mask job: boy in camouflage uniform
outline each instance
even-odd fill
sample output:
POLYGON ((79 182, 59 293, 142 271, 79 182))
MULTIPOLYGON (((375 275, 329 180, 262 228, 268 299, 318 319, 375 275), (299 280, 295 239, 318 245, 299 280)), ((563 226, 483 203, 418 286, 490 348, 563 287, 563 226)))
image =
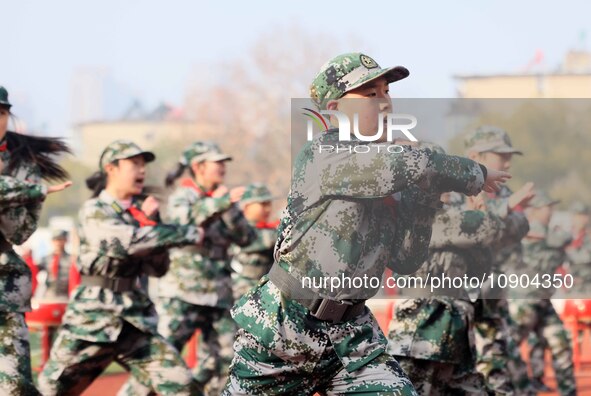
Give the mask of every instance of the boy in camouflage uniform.
MULTIPOLYGON (((430 292, 428 287, 423 290, 410 290, 411 294, 422 298, 399 300, 396 305, 395 313, 389 326, 389 352, 396 357, 414 385, 419 395, 474 395, 487 394, 483 376, 476 371, 476 353, 474 337, 474 309, 468 289, 444 289, 436 290, 433 297, 429 298, 430 292)), ((480 279, 490 268, 490 249, 494 246, 500 246, 506 238, 519 231, 511 228, 512 224, 507 223, 487 210, 481 197, 467 197, 465 209, 448 205, 437 212, 434 221, 428 260, 413 277, 420 276, 424 279, 445 275, 449 277, 462 277, 466 275, 480 279)), ((445 193, 441 200, 445 202, 453 200, 445 193)))
POLYGON ((250 244, 244 247, 233 245, 232 250, 232 267, 235 271, 232 275, 234 300, 238 301, 245 293, 254 287, 263 276, 268 273, 273 263, 273 251, 277 238, 277 229, 278 223, 268 223, 272 207, 273 196, 265 184, 254 183, 248 185, 240 201, 240 205, 247 220, 256 233, 256 239, 250 244))
POLYGON ((100 171, 86 181, 95 192, 95 197, 85 202, 79 213, 80 229, 80 251, 78 264, 82 283, 73 293, 51 351, 50 358, 39 378, 39 385, 44 395, 79 395, 113 361, 118 362, 146 387, 164 395, 193 395, 198 393, 198 387, 177 351, 157 333, 157 315, 153 304, 137 282, 140 275, 162 276, 168 268, 168 248, 182 246, 195 246, 203 241, 203 231, 191 225, 166 225, 158 222, 158 202, 152 197, 143 195, 146 162, 155 160, 154 154, 142 150, 130 141, 120 140, 112 143, 104 150, 99 163, 100 171))
MULTIPOLYGON (((195 142, 184 151, 179 162, 191 171, 193 177, 182 179, 179 186, 169 198, 167 214, 174 224, 202 226, 205 230, 205 243, 201 246, 172 250, 170 255, 171 265, 170 270, 159 282, 158 310, 160 317, 158 331, 180 351, 197 330, 201 329, 201 339, 199 345, 199 364, 194 375, 198 382, 205 387, 208 394, 218 395, 226 380, 233 353, 232 346, 235 330, 229 311, 233 303, 231 269, 228 248, 233 243, 244 247, 254 240, 255 234, 237 205, 244 191, 243 186, 229 190, 221 184, 225 175, 225 162, 231 160, 230 156, 221 152, 220 148, 213 142, 195 142)), ((128 382, 120 393, 144 394, 135 382, 128 382), (126 389, 136 389, 131 392, 126 389)))
POLYGON ((31 162, 19 161, 14 169, 10 170, 9 165, 13 160, 7 137, 7 128, 11 105, 8 99, 8 93, 5 88, 0 86, 0 395, 38 395, 32 380, 28 331, 23 314, 31 309, 30 302, 32 290, 31 272, 28 266, 13 250, 13 245, 19 245, 25 242, 37 228, 42 204, 48 194, 65 188, 66 184, 59 187, 48 187, 40 184, 43 175, 38 166, 31 162))
MULTIPOLYGON (((517 327, 517 331, 513 333, 518 347, 530 333, 535 333, 540 341, 548 345, 552 353, 553 364, 559 389, 561 395, 576 395, 576 386, 573 368, 573 360, 570 336, 565 329, 562 321, 556 312, 550 300, 555 291, 555 288, 544 288, 542 274, 553 275, 564 262, 566 257, 565 248, 572 238, 565 231, 548 229, 554 205, 560 202, 552 199, 542 191, 537 191, 535 196, 530 202, 526 214, 529 220, 530 230, 527 236, 522 242, 524 267, 519 273, 528 275, 529 279, 535 281, 535 275, 539 277, 540 287, 533 285, 524 290, 511 290, 510 296, 514 298, 509 301, 510 313, 517 327)), ((536 389, 543 390, 542 377, 534 378, 533 384, 536 389)), ((542 364, 541 371, 539 367, 532 371, 536 374, 543 373, 543 362, 531 360, 532 368, 536 364, 542 364)))
MULTIPOLYGON (((321 279, 342 274, 350 279, 365 276, 379 281, 387 264, 399 273, 412 273, 425 261, 433 217, 443 191, 455 190, 474 195, 486 185, 490 191, 508 174, 493 172, 486 175, 487 169, 470 160, 407 147, 399 154, 379 153, 375 144, 352 137, 350 142, 339 142, 338 129, 331 128, 305 144, 295 160, 288 206, 279 228, 280 236, 275 249, 275 262, 269 274, 233 307, 232 316, 239 326, 230 378, 223 395, 265 394, 346 394, 350 393, 416 395, 413 386, 394 358, 386 353, 387 341, 375 318, 365 305, 365 300, 375 295, 379 286, 358 289, 341 287, 335 289, 302 287, 304 277, 321 279), (339 145, 370 149, 364 155, 353 155, 346 150, 319 151, 320 145, 339 145), (401 192, 399 202, 394 197, 395 192, 401 192)), ((388 84, 408 76, 408 70, 402 67, 382 69, 370 56, 358 53, 348 53, 329 60, 312 83, 311 96, 318 108, 343 111, 352 119, 353 112, 359 115, 361 133, 372 134, 379 112, 391 112, 388 84), (355 103, 347 102, 347 98, 358 98, 355 103)))
MULTIPOLYGON (((514 390, 520 394, 531 394, 526 366, 512 337, 512 322, 505 293, 497 287, 490 289, 485 282, 481 299, 476 302, 476 312, 475 333, 478 356, 477 369, 484 374, 489 389, 501 394, 511 394, 514 390)), ((527 221, 522 210, 533 196, 533 183, 527 183, 515 194, 505 185, 501 186, 501 190, 495 194, 488 194, 485 201, 487 209, 507 222, 518 224, 515 228, 522 230, 505 243, 503 248, 494 251, 491 271, 497 275, 507 272, 514 272, 521 266, 522 260, 521 246, 520 242, 528 230, 527 221)), ((506 131, 494 126, 481 126, 465 138, 465 147, 468 158, 482 162, 487 168, 508 171, 511 166, 511 160, 514 154, 522 155, 522 152, 512 147, 511 141, 506 131)))

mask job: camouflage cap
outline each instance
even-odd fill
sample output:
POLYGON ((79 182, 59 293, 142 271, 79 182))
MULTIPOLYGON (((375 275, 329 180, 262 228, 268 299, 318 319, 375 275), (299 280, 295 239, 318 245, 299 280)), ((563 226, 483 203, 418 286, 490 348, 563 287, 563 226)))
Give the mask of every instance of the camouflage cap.
POLYGON ((183 151, 181 158, 179 162, 187 166, 194 162, 198 162, 209 161, 214 162, 221 161, 232 160, 231 156, 223 153, 220 148, 216 143, 208 141, 199 141, 191 144, 188 148, 183 151))
POLYGON ((63 230, 54 230, 52 233, 52 240, 67 240, 69 234, 67 231, 63 230))
POLYGON ((475 151, 479 153, 488 152, 492 152, 502 154, 507 153, 523 155, 523 153, 519 150, 513 148, 510 138, 506 131, 498 127, 492 126, 481 126, 471 133, 467 135, 464 141, 466 152, 475 151))
POLYGON ((531 200, 528 205, 529 206, 535 208, 540 208, 542 207, 554 205, 560 203, 560 200, 556 200, 551 198, 546 192, 540 190, 536 190, 535 195, 531 200))
POLYGON ((99 161, 99 166, 102 170, 106 164, 111 163, 117 160, 130 158, 135 156, 142 155, 147 163, 155 160, 155 155, 151 152, 142 150, 138 145, 131 141, 127 140, 116 140, 108 145, 103 151, 99 161))
POLYGON ((406 78, 410 73, 405 67, 399 66, 382 69, 371 57, 361 53, 346 53, 333 58, 323 65, 320 71, 314 79, 310 88, 310 96, 318 108, 324 109, 329 100, 338 99, 349 91, 359 87, 368 82, 382 76, 390 83, 406 78))
POLYGON ((8 91, 2 86, 0 86, 0 106, 10 109, 12 106, 13 105, 9 102, 8 95, 8 91))
POLYGON ((576 201, 570 206, 569 211, 575 214, 584 214, 589 215, 591 214, 591 210, 590 206, 580 201, 576 201))
POLYGON ((261 183, 252 183, 246 186, 245 191, 240 201, 240 204, 248 204, 258 202, 265 202, 273 200, 274 198, 271 193, 267 186, 261 183))

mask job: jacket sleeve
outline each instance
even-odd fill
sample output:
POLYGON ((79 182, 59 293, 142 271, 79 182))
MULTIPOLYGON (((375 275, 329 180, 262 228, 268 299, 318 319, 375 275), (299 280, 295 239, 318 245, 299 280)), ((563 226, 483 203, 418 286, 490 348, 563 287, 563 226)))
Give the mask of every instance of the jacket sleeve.
POLYGON ((240 211, 236 205, 232 205, 229 210, 222 213, 221 218, 226 226, 227 236, 232 242, 239 246, 243 247, 248 245, 256 239, 256 231, 251 227, 241 211, 240 211))
POLYGON ((502 220, 497 216, 489 212, 474 210, 463 210, 459 208, 452 208, 440 211, 435 217, 432 237, 430 243, 430 248, 437 249, 452 247, 463 248, 463 249, 491 245, 501 239, 505 232, 505 226, 502 220))
POLYGON ((43 185, 21 181, 13 177, 7 176, 0 176, 0 209, 11 208, 34 203, 41 202, 46 198, 47 192, 47 187, 43 185))
MULTIPOLYGON (((485 180, 485 168, 470 159, 438 153, 427 149, 415 149, 404 145, 404 151, 396 154, 385 153, 375 150, 361 154, 352 154, 346 151, 322 153, 305 151, 301 160, 303 166, 314 166, 312 170, 304 169, 302 175, 317 175, 321 197, 315 197, 319 200, 324 197, 344 196, 358 198, 370 198, 390 195, 416 185, 425 191, 436 193, 455 191, 470 195, 478 194, 482 190, 485 180), (307 161, 305 155, 309 156, 307 161)), ((314 181, 298 179, 299 169, 295 168, 296 181, 306 184, 314 181)), ((301 186, 298 191, 310 191, 314 190, 301 186)))
POLYGON ((199 243, 201 239, 196 227, 188 225, 184 226, 161 224, 153 226, 136 227, 126 223, 117 216, 109 212, 110 208, 101 205, 94 201, 90 201, 81 209, 80 216, 81 231, 85 238, 87 249, 95 251, 99 254, 118 259, 125 259, 131 256, 140 257, 161 252, 166 249, 174 247, 199 243))
POLYGON ((214 217, 229 209, 231 205, 229 193, 217 198, 209 197, 201 197, 195 201, 191 199, 185 188, 180 188, 169 198, 168 209, 168 213, 174 223, 181 224, 193 224, 198 226, 202 226, 214 217))

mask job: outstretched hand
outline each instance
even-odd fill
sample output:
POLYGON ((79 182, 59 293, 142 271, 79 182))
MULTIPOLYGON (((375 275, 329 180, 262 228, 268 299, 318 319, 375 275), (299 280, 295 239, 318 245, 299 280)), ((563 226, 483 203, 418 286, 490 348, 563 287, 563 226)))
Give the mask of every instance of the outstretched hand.
POLYGON ((47 194, 50 194, 62 191, 68 188, 73 184, 72 181, 68 181, 60 184, 49 186, 48 187, 47 194))
POLYGON ((534 187, 534 182, 529 182, 524 184, 521 188, 511 195, 508 200, 508 204, 510 209, 514 209, 519 206, 527 207, 532 198, 535 196, 534 187))
POLYGON ((512 177, 509 173, 503 171, 499 171, 490 169, 487 169, 487 176, 483 190, 490 193, 496 192, 500 190, 500 186, 506 182, 506 181, 512 177))

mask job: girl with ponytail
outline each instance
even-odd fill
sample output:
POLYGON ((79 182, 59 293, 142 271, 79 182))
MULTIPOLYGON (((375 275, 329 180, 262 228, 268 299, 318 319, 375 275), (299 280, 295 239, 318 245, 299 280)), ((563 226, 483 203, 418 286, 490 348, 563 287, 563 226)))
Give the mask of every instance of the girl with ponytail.
POLYGON ((106 146, 99 160, 99 170, 86 180, 87 185, 93 192, 93 197, 85 202, 79 212, 80 253, 78 263, 81 282, 72 294, 48 360, 39 378, 39 388, 45 396, 81 394, 113 360, 120 364, 140 383, 147 387, 146 395, 157 393, 164 396, 187 396, 200 394, 198 385, 178 352, 158 334, 156 310, 146 291, 139 283, 148 276, 161 277, 169 267, 168 249, 183 247, 189 248, 201 245, 204 233, 198 226, 165 224, 160 221, 158 200, 146 190, 147 164, 155 160, 155 154, 143 150, 133 142, 126 140, 117 140, 106 146))
MULTIPOLYGON (((167 213, 174 224, 204 227, 205 239, 203 245, 170 250, 171 265, 169 270, 159 282, 159 316, 158 331, 180 352, 198 328, 202 331, 202 339, 199 345, 200 363, 194 374, 208 395, 220 395, 225 383, 233 355, 234 324, 229 311, 233 303, 231 271, 228 248, 233 242, 243 247, 252 242, 256 235, 237 205, 244 191, 244 187, 227 188, 223 184, 226 172, 226 162, 232 158, 221 151, 216 143, 199 141, 189 145, 183 153, 175 169, 166 176, 165 184, 170 187, 187 169, 191 177, 182 178, 169 199, 167 213)), ((119 394, 147 395, 149 390, 131 377, 119 394)))
POLYGON ((48 194, 60 191, 70 186, 70 181, 51 186, 43 185, 41 181, 63 180, 67 178, 67 172, 57 164, 55 156, 71 152, 66 144, 60 139, 24 135, 7 130, 11 107, 6 89, 0 86, 0 336, 0 354, 2 361, 0 368, 0 394, 21 395, 39 395, 33 383, 31 371, 28 331, 24 318, 24 313, 31 310, 31 272, 26 263, 15 253, 12 246, 24 243, 36 229, 43 201, 48 194))

